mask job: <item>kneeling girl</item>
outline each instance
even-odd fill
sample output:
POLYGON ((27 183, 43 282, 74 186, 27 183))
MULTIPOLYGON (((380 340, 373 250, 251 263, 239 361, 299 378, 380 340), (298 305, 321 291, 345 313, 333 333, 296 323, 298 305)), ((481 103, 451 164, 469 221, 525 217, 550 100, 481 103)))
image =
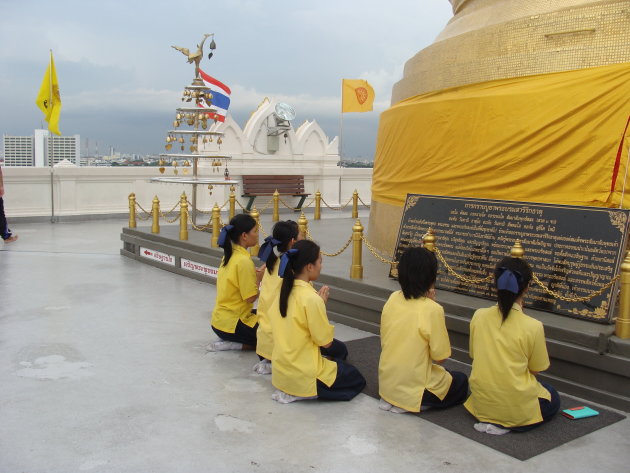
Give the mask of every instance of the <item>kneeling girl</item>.
POLYGON ((279 301, 279 316, 271 317, 274 345, 272 360, 272 384, 278 389, 271 397, 282 404, 306 399, 349 400, 356 396, 364 388, 366 381, 355 367, 342 361, 347 354, 346 346, 333 338, 334 328, 328 321, 325 305, 328 295, 328 286, 323 286, 319 293, 309 284, 320 276, 322 259, 319 246, 310 240, 300 240, 282 256, 279 273, 283 279, 279 301))
POLYGON ((468 381, 466 375, 457 371, 450 372, 441 366, 442 362, 452 354, 442 306, 435 302, 435 284, 437 273, 437 260, 432 252, 424 248, 410 247, 401 256, 398 266, 398 281, 402 289, 391 294, 383 309, 381 319, 381 355, 379 363, 379 408, 396 413, 411 412, 420 412, 421 407, 443 408, 464 402, 468 393, 468 381))
POLYGON ((532 279, 532 271, 528 263, 520 258, 506 257, 497 264, 494 274, 498 300, 498 305, 476 311, 470 323, 470 355, 473 360, 470 381, 471 394, 464 406, 479 422, 473 426, 477 431, 498 435, 507 433, 511 430, 522 431, 531 429, 551 419, 559 411, 560 401, 557 391, 550 385, 540 383, 536 378, 537 373, 547 369, 550 364, 546 346, 543 323, 524 314, 522 308, 524 296, 532 279))
POLYGON ((258 256, 261 261, 265 263, 266 268, 260 287, 260 295, 258 301, 257 312, 259 324, 258 326, 256 352, 261 359, 254 367, 254 371, 260 374, 270 374, 273 348, 273 338, 270 315, 273 311, 278 312, 277 308, 282 280, 278 274, 279 265, 279 257, 292 247, 299 238, 299 226, 294 220, 279 221, 274 225, 271 236, 265 237, 265 242, 261 245, 258 256))
POLYGON ((254 246, 258 243, 258 229, 255 219, 246 214, 239 214, 231 219, 229 225, 224 226, 219 236, 219 246, 223 248, 224 254, 217 276, 217 295, 211 321, 212 328, 221 340, 210 344, 207 348, 211 351, 254 349, 256 345, 257 316, 253 310, 253 304, 258 296, 258 286, 262 277, 263 268, 257 270, 247 249, 254 246))

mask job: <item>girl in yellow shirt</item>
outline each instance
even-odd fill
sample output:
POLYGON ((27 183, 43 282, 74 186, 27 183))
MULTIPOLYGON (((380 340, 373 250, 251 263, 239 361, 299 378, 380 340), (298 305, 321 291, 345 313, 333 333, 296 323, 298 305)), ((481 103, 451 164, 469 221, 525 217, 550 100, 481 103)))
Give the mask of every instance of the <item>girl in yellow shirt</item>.
POLYGON ((253 310, 253 304, 258 296, 258 288, 264 268, 256 269, 247 248, 255 246, 258 242, 258 227, 254 218, 246 214, 239 214, 232 218, 229 224, 223 227, 219 236, 218 245, 224 249, 224 256, 218 271, 217 280, 217 295, 211 323, 214 332, 219 336, 220 340, 212 343, 207 347, 209 351, 238 350, 253 350, 256 345, 257 316, 253 310))
POLYGON ((334 328, 328 321, 325 305, 330 290, 324 285, 318 293, 310 283, 320 276, 322 259, 319 246, 310 240, 300 240, 283 255, 280 262, 279 274, 283 278, 279 300, 279 314, 270 317, 272 326, 274 345, 272 357, 272 383, 277 389, 271 397, 278 402, 287 403, 308 399, 349 400, 356 396, 365 386, 366 381, 355 367, 344 362, 347 351, 345 344, 334 339, 334 328))
POLYGON ((523 298, 528 289, 532 276, 532 270, 527 262, 519 258, 506 257, 497 264, 494 272, 497 291, 498 305, 476 311, 470 323, 470 355, 473 360, 470 381, 471 394, 464 406, 479 422, 473 425, 479 431, 500 436, 511 431, 524 431, 529 430, 551 419, 560 409, 560 401, 557 391, 550 385, 538 382, 536 374, 547 369, 550 364, 545 342, 544 329, 541 322, 522 313, 523 298))
POLYGON ((402 289, 391 294, 383 309, 381 319, 381 344, 382 350, 379 362, 379 408, 395 413, 420 412, 421 407, 444 408, 463 403, 468 393, 468 380, 464 373, 447 371, 440 364, 452 354, 442 306, 435 302, 435 284, 437 273, 437 261, 435 255, 425 248, 409 247, 403 253, 398 264, 398 281, 402 289))
POLYGON ((266 266, 260 289, 260 294, 257 307, 258 323, 256 352, 261 359, 254 367, 254 371, 260 374, 271 374, 271 361, 273 349, 273 339, 270 318, 272 311, 278 311, 278 301, 282 279, 278 274, 279 264, 279 257, 292 247, 294 243, 300 239, 299 228, 295 220, 279 221, 273 227, 272 234, 266 238, 259 251, 258 257, 266 266))

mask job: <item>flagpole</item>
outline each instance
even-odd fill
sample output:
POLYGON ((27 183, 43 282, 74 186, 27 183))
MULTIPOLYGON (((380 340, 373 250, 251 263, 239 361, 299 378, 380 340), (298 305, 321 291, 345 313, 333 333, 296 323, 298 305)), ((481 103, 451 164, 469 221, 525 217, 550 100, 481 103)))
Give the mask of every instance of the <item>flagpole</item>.
MULTIPOLYGON (((48 132, 50 143, 49 150, 51 155, 49 157, 50 172, 51 202, 51 223, 55 223, 54 204, 54 166, 53 168, 54 160, 54 140, 49 126, 48 132)), ((49 99, 49 103, 52 107, 53 102, 52 97, 53 93, 52 72, 52 49, 50 49, 49 68, 49 88, 50 94, 49 99)))
MULTIPOLYGON (((340 123, 339 146, 339 154, 340 166, 341 168, 342 155, 343 133, 343 80, 342 78, 341 104, 340 123)), ((341 177, 340 175, 339 182, 338 196, 339 202, 340 207, 341 205, 341 177)))

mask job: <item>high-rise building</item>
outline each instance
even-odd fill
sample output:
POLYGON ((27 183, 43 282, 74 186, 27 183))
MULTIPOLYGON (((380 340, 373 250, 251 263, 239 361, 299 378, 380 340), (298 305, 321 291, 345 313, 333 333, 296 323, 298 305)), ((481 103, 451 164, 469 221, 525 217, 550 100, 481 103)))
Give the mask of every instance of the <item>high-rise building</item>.
POLYGON ((3 144, 4 166, 34 166, 34 140, 33 136, 12 136, 4 135, 3 140, 3 144))
POLYGON ((78 166, 80 165, 80 135, 64 136, 59 136, 53 135, 47 130, 38 129, 34 131, 34 136, 13 136, 3 135, 5 166, 32 166, 41 167, 53 165, 65 159, 78 166))

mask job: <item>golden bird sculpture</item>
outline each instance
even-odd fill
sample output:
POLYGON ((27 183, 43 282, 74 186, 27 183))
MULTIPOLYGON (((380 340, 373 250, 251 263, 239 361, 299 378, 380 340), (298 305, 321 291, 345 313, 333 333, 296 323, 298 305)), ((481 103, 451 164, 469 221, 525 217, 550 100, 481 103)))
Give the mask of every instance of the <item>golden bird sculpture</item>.
MULTIPOLYGON (((201 42, 197 46, 197 51, 191 54, 189 49, 177 46, 173 46, 171 47, 179 51, 187 57, 187 62, 191 64, 194 62, 195 64, 195 77, 199 79, 199 64, 203 56, 203 47, 205 42, 207 38, 215 34, 204 34, 201 42)), ((217 49, 213 39, 210 45, 211 50, 217 49)))

